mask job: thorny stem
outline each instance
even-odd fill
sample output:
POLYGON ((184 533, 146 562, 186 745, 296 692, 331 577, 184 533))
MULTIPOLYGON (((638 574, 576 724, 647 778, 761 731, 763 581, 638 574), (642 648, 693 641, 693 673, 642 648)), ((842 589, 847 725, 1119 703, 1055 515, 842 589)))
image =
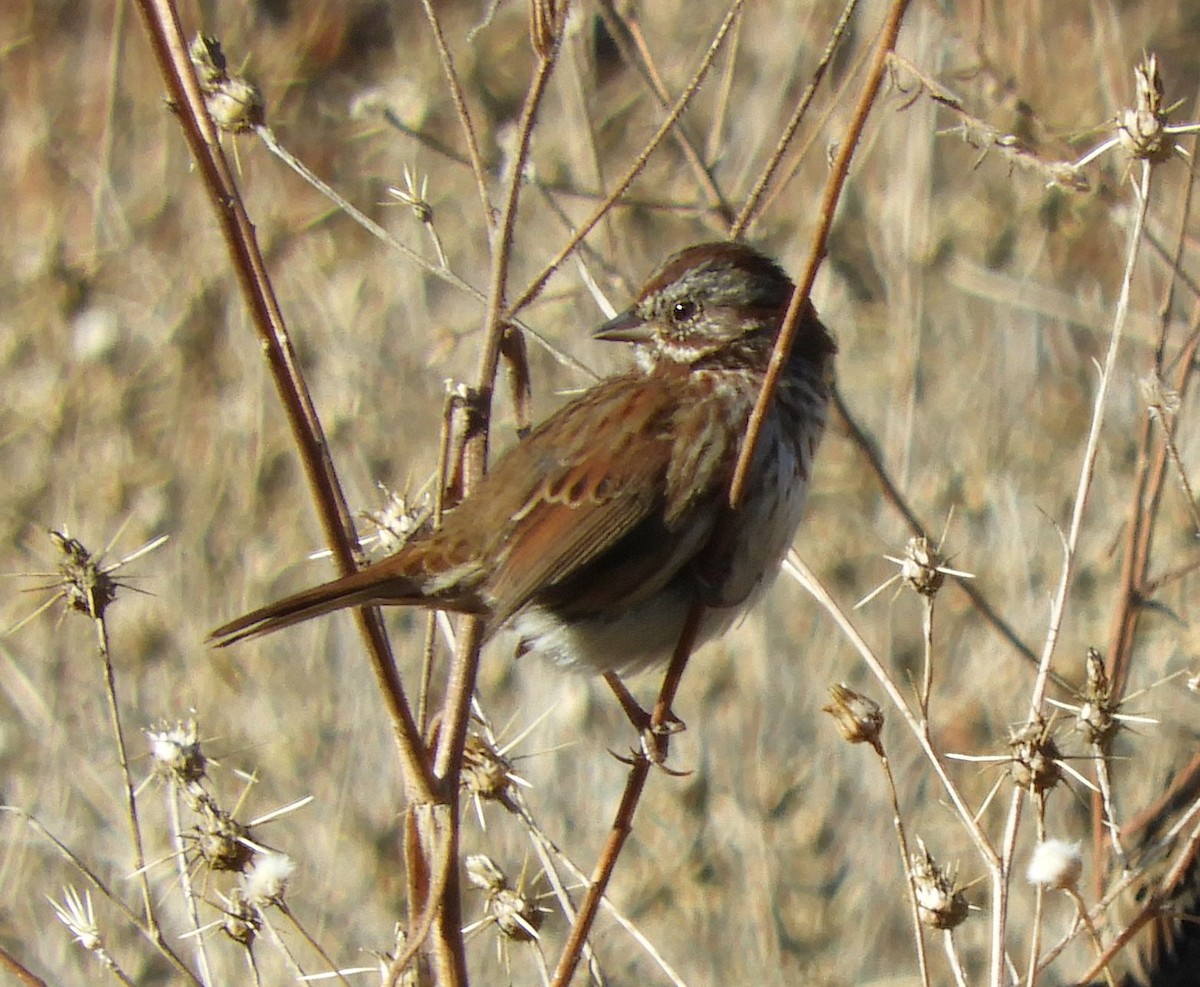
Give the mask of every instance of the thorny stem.
POLYGON ((704 610, 703 603, 693 605, 684 624, 656 703, 648 742, 660 744, 655 750, 638 752, 634 755, 622 800, 615 814, 608 838, 596 863, 588 889, 561 955, 551 987, 568 987, 577 967, 582 950, 625 842, 632 831, 632 822, 652 765, 665 759, 668 736, 655 733, 655 727, 661 727, 669 713, 681 675, 695 644, 704 610))
MULTIPOLYGON (((421 903, 424 912, 434 909, 433 961, 440 984, 466 984, 467 972, 461 926, 461 896, 457 870, 459 778, 470 707, 484 637, 482 620, 473 616, 462 621, 457 653, 450 667, 434 767, 439 800, 449 811, 436 817, 444 823, 444 832, 423 834, 422 846, 439 854, 429 862, 435 873, 444 878, 444 892, 421 903)), ((498 230, 492 242, 493 262, 485 320, 485 337, 464 451, 463 483, 465 493, 485 470, 492 399, 503 337, 507 326, 503 315, 523 171, 529 154, 535 120, 556 61, 559 48, 557 39, 538 63, 525 100, 518 131, 518 139, 498 230)))
MULTIPOLYGON (((1148 412, 1144 417, 1138 443, 1138 476, 1131 495, 1122 560, 1118 605, 1110 632, 1108 653, 1112 671, 1113 695, 1119 698, 1123 694, 1135 633, 1147 595, 1155 591, 1146 582, 1150 559, 1156 517, 1165 480, 1167 451, 1161 441, 1151 458, 1149 451, 1154 432, 1152 417, 1148 412)), ((1156 349, 1154 372, 1159 376, 1163 371, 1163 358, 1176 280, 1180 277, 1181 257, 1187 241, 1187 223, 1194 195, 1196 172, 1194 166, 1179 221, 1180 225, 1174 256, 1168 266, 1173 275, 1168 286, 1168 293, 1160 309, 1161 325, 1156 349)), ((1178 353, 1173 387, 1183 396, 1192 377, 1200 330, 1195 330, 1178 353)), ((1164 421, 1164 435, 1168 431, 1164 421)))
POLYGON ((928 731, 929 725, 929 703, 932 690, 934 671, 933 633, 934 619, 935 597, 930 595, 923 595, 923 624, 924 660, 922 686, 920 696, 921 717, 928 731))
MULTIPOLYGON (((469 408, 468 436, 464 449, 464 493, 486 470, 488 433, 495 382, 503 336, 507 328, 504 309, 521 186, 521 176, 528 158, 535 119, 556 61, 558 47, 556 43, 548 57, 540 58, 522 110, 517 146, 498 231, 493 246, 493 262, 485 320, 485 340, 480 359, 473 407, 469 408)), ((473 668, 464 668, 448 685, 448 700, 434 772, 444 785, 448 778, 457 792, 456 778, 460 766, 470 701, 475 679, 473 668)), ((473 625, 481 624, 477 618, 467 618, 460 643, 460 656, 466 656, 461 642, 477 636, 477 645, 482 643, 482 625, 472 634, 473 625)), ((477 666, 478 654, 472 661, 461 660, 455 664, 477 666)))
MULTIPOLYGON (((609 31, 620 49, 627 48, 621 27, 632 40, 639 58, 628 57, 630 53, 622 51, 624 57, 638 68, 660 108, 668 110, 671 104, 665 84, 659 73, 648 44, 635 13, 623 17, 610 1, 601 5, 601 13, 615 30, 609 31)), ((704 161, 686 131, 679 125, 674 130, 675 141, 693 173, 708 202, 708 207, 727 225, 733 221, 732 210, 714 179, 709 167, 704 161)))
POLYGON ((1092 743, 1092 756, 1095 766, 1097 785, 1100 791, 1104 827, 1109 831, 1112 847, 1123 869, 1127 869, 1129 864, 1121 842, 1120 828, 1116 821, 1115 808, 1112 796, 1112 784, 1109 763, 1110 752, 1100 743, 1092 743))
POLYGON ((957 987, 967 987, 967 983, 955 945, 953 935, 953 930, 948 929, 943 931, 943 942, 948 961, 957 987))
MULTIPOLYGON (((840 428, 848 432, 850 441, 866 461, 868 467, 879 482, 883 496, 902 517, 913 535, 931 540, 929 533, 892 479, 874 441, 850 411, 836 383, 831 394, 835 420, 840 422, 840 428)), ((1037 657, 1031 648, 1022 641, 1011 627, 998 615, 973 581, 955 579, 952 585, 965 594, 982 619, 1024 658, 1032 664, 1036 663, 1037 657)))
MULTIPOLYGON (((1027 973, 1025 984, 1029 987, 1036 987, 1039 953, 1041 948, 1042 926, 1045 896, 1045 887, 1040 883, 1034 883, 1034 907, 1027 973)), ((1045 818, 1045 794, 1038 796, 1037 831, 1037 840, 1040 844, 1046 839, 1045 818)))
POLYGON ((33 974, 0 944, 0 970, 5 970, 14 977, 21 987, 48 987, 45 981, 33 974))
POLYGON ((926 729, 882 663, 829 592, 793 550, 788 553, 783 566, 784 571, 793 577, 829 613, 886 693, 893 706, 899 711, 937 776, 988 869, 994 874, 998 872, 999 857, 954 783, 947 774, 941 758, 933 746, 926 729))
POLYGON ((1080 979, 1081 983, 1089 981, 1108 966, 1112 960, 1146 924, 1157 916, 1169 898, 1169 891, 1176 887, 1183 874, 1193 864, 1200 841, 1200 823, 1196 823, 1170 870, 1142 899, 1139 911, 1118 934, 1080 979))
POLYGON ((345 987, 351 987, 350 983, 344 974, 340 972, 334 959, 315 937, 311 935, 289 907, 286 901, 280 899, 275 905, 292 925, 300 935, 318 955, 326 965, 330 974, 334 977, 345 987))
MULTIPOLYGON (((1077 907, 1079 918, 1087 931, 1098 956, 1102 956, 1104 952, 1104 947, 1102 939, 1096 926, 1088 912, 1086 904, 1077 891, 1072 886, 1063 889, 1077 907)), ((1116 987, 1115 979, 1110 968, 1107 964, 1102 972, 1109 987, 1116 987)))

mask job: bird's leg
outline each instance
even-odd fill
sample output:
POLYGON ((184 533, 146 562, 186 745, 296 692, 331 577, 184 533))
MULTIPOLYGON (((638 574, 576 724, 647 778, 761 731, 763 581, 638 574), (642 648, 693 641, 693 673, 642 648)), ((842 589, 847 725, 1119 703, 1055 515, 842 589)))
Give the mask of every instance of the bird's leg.
POLYGON ((606 672, 603 676, 629 720, 641 738, 642 754, 653 763, 662 766, 666 758, 669 737, 686 729, 686 724, 668 709, 662 717, 660 723, 655 723, 655 718, 642 707, 615 672, 606 672))

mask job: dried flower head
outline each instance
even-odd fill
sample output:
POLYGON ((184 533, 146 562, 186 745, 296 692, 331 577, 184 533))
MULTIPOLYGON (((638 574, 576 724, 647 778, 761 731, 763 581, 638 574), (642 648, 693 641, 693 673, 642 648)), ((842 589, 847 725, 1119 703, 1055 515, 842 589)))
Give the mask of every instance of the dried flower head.
POLYGON ((882 754, 880 735, 884 721, 884 715, 879 705, 869 698, 852 690, 844 684, 836 684, 830 687, 831 702, 822 708, 833 717, 844 740, 852 744, 870 743, 875 750, 882 754))
POLYGON ((201 821, 189 832, 188 837, 202 861, 212 870, 227 872, 244 872, 254 856, 254 847, 250 840, 250 830, 216 805, 209 795, 202 793, 192 807, 200 815, 201 821))
POLYGON ((1118 138, 1123 148, 1134 158, 1160 163, 1169 157, 1174 145, 1166 133, 1167 112, 1163 105, 1163 86, 1157 63, 1157 55, 1149 54, 1135 69, 1135 106, 1121 111, 1117 125, 1118 138))
POLYGON ((230 73, 219 40, 198 34, 189 47, 189 53, 209 113, 220 130, 232 133, 246 132, 263 124, 265 117, 265 103, 257 87, 242 76, 230 73))
POLYGON ((465 862, 468 879, 472 885, 484 891, 486 895, 485 912, 489 921, 494 922, 507 939, 519 941, 535 940, 545 914, 520 888, 510 886, 508 879, 492 859, 482 854, 468 856, 465 862))
POLYGON ((408 495, 379 485, 385 496, 385 504, 381 510, 366 513, 364 517, 375 526, 375 534, 364 539, 364 543, 372 542, 372 549, 387 554, 394 554, 414 537, 428 529, 432 515, 432 503, 426 491, 419 491, 412 499, 408 495))
POLYGON ((241 875, 241 890, 247 902, 258 909, 282 902, 287 882, 295 871, 296 864, 292 858, 285 854, 273 851, 267 851, 256 854, 252 867, 241 875))
POLYGON ((233 940, 246 947, 252 946, 262 925, 262 919, 257 909, 249 903, 241 887, 233 887, 224 909, 225 915, 222 924, 223 931, 233 940))
POLYGON ((65 925, 82 948, 94 953, 104 949, 96 919, 90 891, 85 891, 82 897, 72 885, 63 889, 63 900, 61 904, 48 896, 47 899, 54 910, 57 918, 65 925))
POLYGON ((110 570, 100 567, 98 556, 93 556, 82 543, 64 533, 52 530, 49 535, 62 556, 59 562, 59 573, 61 577, 61 592, 69 607, 94 619, 101 619, 108 605, 115 599, 118 585, 108 574, 110 570))
POLYGON ((198 728, 194 718, 186 721, 178 721, 172 726, 164 725, 158 729, 145 729, 156 771, 181 787, 186 787, 202 779, 206 773, 206 760, 202 754, 198 737, 198 728))
POLYGON ((915 536, 910 538, 906 544, 904 558, 901 562, 901 579, 921 596, 931 597, 937 594, 944 581, 943 567, 945 560, 924 536, 915 536))
POLYGON ((884 558, 900 567, 900 571, 875 588, 855 605, 856 609, 863 607, 889 586, 899 580, 928 600, 932 600, 942 586, 945 576, 952 576, 962 579, 973 579, 974 574, 948 567, 946 557, 942 555, 940 545, 935 548, 924 535, 910 537, 906 543, 903 558, 885 554, 884 558))
POLYGON ((911 856, 911 872, 914 891, 921 920, 926 924, 936 929, 947 930, 955 928, 965 920, 969 911, 967 900, 957 885, 954 873, 942 870, 934 860, 923 842, 918 838, 919 852, 911 856))
POLYGON ((1098 649, 1089 648, 1085 657, 1086 680, 1076 718, 1076 729, 1083 733, 1088 743, 1105 752, 1109 751, 1120 726, 1117 714, 1120 704, 1113 701, 1111 684, 1106 672, 1104 660, 1098 649))
POLYGON ((1083 863, 1080 842, 1073 843, 1060 839, 1048 839, 1037 844, 1031 856, 1026 873, 1029 883, 1047 888, 1061 890, 1075 887, 1082 872, 1083 863))
POLYGON ((466 738, 463 755, 463 769, 461 775, 461 785, 470 795, 486 800, 497 801, 513 812, 515 808, 512 796, 512 763, 481 735, 472 731, 466 738))
POLYGON ((489 856, 482 854, 474 854, 468 856, 465 861, 465 868, 469 882, 475 887, 490 893, 505 887, 507 883, 505 876, 496 863, 489 856))
POLYGON ((1010 772, 1015 783, 1039 795, 1049 791, 1062 780, 1061 753, 1054 740, 1049 723, 1040 718, 1012 734, 1009 744, 1010 750, 1010 772))
POLYGON ((426 225, 433 223, 433 208, 428 199, 428 175, 418 178, 406 163, 403 168, 404 187, 389 186, 386 191, 399 201, 411 208, 417 221, 426 225))
POLYGON ((1168 384, 1155 374, 1151 373, 1140 378, 1138 382, 1140 392, 1149 410, 1154 417, 1165 418, 1177 414, 1181 406, 1181 397, 1179 391, 1168 384))

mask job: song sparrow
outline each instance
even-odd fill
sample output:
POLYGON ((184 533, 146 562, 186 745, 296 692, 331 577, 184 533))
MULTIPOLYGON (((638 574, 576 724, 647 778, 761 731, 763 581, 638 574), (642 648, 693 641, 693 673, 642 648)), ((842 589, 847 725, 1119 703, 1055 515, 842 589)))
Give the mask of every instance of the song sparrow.
POLYGON ((798 525, 817 446, 825 424, 836 344, 808 304, 752 463, 744 505, 733 515, 724 510, 738 451, 794 286, 777 264, 742 243, 699 244, 674 255, 648 280, 630 308, 597 330, 595 339, 637 343, 637 368, 599 383, 566 405, 503 455, 463 502, 446 515, 440 528, 412 541, 383 561, 242 616, 214 631, 210 639, 223 646, 341 608, 367 604, 415 605, 484 616, 489 632, 508 624, 526 648, 544 653, 563 666, 586 672, 632 672, 670 657, 692 604, 701 599, 709 608, 699 634, 704 641, 725 630, 775 575, 798 525))

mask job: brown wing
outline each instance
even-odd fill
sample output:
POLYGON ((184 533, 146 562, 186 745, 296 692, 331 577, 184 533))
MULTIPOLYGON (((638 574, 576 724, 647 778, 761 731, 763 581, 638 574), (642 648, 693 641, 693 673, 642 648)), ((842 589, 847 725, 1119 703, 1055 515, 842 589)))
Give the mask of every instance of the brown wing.
MULTIPOLYGON (((667 381, 636 374, 606 381, 563 409, 500 460, 470 501, 494 491, 505 501, 500 523, 483 589, 498 622, 508 618, 536 595, 564 582, 613 549, 632 531, 662 518, 666 474, 671 460, 678 390, 667 381), (518 499, 510 495, 515 489, 523 492, 518 499)), ((673 546, 648 540, 639 546, 637 565, 640 570, 655 570, 670 562, 673 546)))

